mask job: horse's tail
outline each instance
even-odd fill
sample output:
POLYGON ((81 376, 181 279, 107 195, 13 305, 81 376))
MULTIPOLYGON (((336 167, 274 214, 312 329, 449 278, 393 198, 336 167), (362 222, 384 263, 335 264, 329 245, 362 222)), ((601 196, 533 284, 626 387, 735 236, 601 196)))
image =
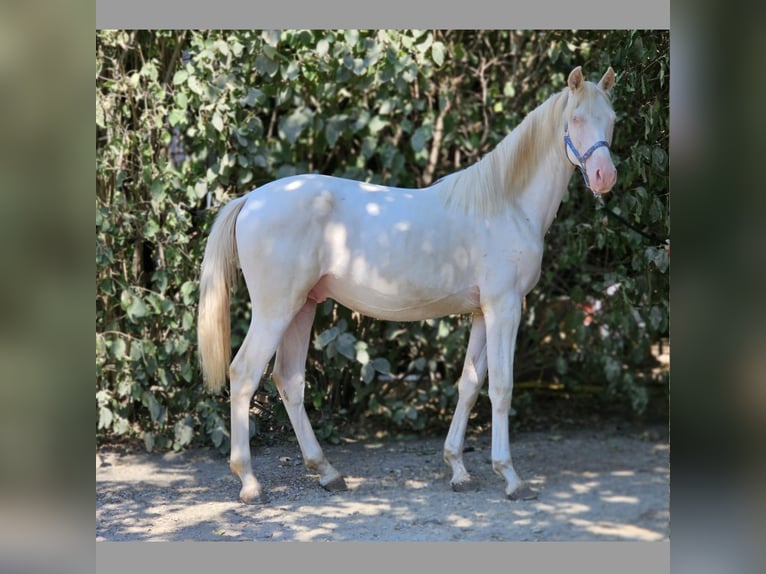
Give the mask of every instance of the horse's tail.
POLYGON ((200 275, 200 295, 198 315, 198 351, 204 384, 210 392, 217 393, 225 385, 227 372, 231 359, 230 326, 230 291, 237 279, 238 257, 235 233, 236 220, 245 202, 245 197, 241 197, 228 203, 219 213, 212 227, 206 247, 200 275))

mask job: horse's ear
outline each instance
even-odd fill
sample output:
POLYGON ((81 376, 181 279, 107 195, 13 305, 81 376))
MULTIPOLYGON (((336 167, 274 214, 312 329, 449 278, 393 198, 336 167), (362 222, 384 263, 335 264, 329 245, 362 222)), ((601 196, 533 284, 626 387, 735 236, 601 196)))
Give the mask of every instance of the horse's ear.
POLYGON ((572 92, 576 91, 582 87, 583 81, 582 69, 580 65, 572 70, 569 76, 567 81, 569 88, 572 92))
POLYGON ((604 90, 608 94, 610 95, 615 83, 615 73, 612 67, 610 66, 605 73, 599 82, 599 87, 604 90))

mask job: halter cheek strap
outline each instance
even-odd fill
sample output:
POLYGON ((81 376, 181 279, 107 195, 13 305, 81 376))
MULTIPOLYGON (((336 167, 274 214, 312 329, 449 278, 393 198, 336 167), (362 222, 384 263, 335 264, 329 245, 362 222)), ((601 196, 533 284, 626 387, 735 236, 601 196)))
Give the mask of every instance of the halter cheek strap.
MULTIPOLYGON (((583 176, 586 187, 592 191, 586 169, 586 160, 593 154, 595 150, 601 147, 605 147, 609 150, 609 143, 603 140, 598 141, 591 146, 584 154, 580 154, 574 145, 568 133, 568 123, 565 123, 564 141, 566 148, 569 148, 580 164, 572 164, 579 168, 583 176)), ((564 150, 568 160, 570 156, 564 150)), ((596 196, 596 191, 592 193, 596 196)))

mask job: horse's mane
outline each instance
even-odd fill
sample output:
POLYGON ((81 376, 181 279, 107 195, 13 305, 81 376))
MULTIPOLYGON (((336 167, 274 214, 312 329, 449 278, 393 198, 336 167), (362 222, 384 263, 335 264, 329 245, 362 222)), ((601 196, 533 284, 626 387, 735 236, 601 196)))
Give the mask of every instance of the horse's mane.
POLYGON ((527 115, 494 149, 473 165, 445 177, 440 181, 445 200, 448 205, 456 205, 465 211, 489 215, 503 208, 509 199, 519 195, 523 191, 545 155, 562 135, 562 125, 560 121, 568 100, 568 89, 564 89, 550 97, 527 115))

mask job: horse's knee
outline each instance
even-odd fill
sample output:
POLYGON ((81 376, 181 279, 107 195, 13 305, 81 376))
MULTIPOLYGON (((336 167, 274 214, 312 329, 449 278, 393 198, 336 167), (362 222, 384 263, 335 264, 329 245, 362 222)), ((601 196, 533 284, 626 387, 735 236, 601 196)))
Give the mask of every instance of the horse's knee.
POLYGON ((489 390, 489 397, 493 409, 505 410, 509 410, 512 399, 513 388, 512 385, 491 384, 489 390))

